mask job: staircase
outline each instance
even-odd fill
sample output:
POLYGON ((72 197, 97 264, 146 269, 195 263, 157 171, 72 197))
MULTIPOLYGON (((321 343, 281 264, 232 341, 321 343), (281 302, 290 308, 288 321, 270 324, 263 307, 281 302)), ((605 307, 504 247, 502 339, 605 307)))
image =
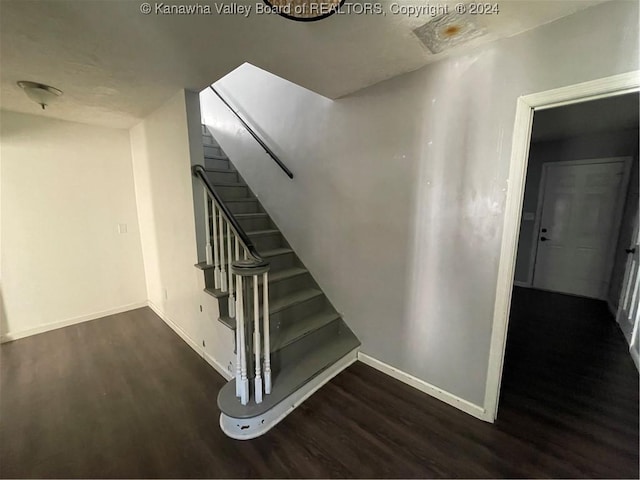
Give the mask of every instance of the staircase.
POLYGON ((236 376, 219 391, 218 406, 221 411, 220 425, 225 434, 234 439, 250 439, 264 434, 318 389, 356 360, 360 342, 347 326, 250 189, 208 131, 203 125, 203 140, 205 152, 205 167, 193 171, 205 186, 205 206, 207 221, 207 261, 195 265, 204 271, 206 292, 218 299, 220 310, 219 321, 236 333, 236 376))

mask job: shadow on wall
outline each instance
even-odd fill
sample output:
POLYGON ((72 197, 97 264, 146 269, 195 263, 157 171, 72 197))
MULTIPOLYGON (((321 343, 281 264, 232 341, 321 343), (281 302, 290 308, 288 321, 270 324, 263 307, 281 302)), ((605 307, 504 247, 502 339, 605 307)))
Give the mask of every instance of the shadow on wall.
POLYGON ((5 338, 3 337, 9 333, 9 325, 8 320, 5 309, 1 282, 0 284, 0 339, 5 338))

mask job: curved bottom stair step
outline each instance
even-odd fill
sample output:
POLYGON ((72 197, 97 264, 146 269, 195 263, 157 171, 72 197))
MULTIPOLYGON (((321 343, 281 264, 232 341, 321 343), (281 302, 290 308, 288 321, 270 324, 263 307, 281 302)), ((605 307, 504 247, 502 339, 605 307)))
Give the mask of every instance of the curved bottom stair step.
POLYGON ((254 403, 253 385, 249 385, 252 391, 248 405, 242 405, 236 396, 235 378, 227 383, 220 391, 218 397, 218 407, 225 416, 236 419, 247 419, 260 416, 272 409, 310 382, 317 376, 360 346, 360 342, 341 319, 337 326, 329 325, 321 329, 316 333, 307 336, 282 350, 284 359, 273 358, 272 375, 272 394, 264 396, 263 402, 259 404, 254 403))

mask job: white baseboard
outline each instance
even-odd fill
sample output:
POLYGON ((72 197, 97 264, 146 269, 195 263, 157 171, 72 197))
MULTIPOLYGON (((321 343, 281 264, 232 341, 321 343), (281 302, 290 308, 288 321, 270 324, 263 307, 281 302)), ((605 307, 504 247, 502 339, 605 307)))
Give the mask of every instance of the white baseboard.
POLYGON ((484 408, 470 402, 426 382, 359 351, 358 356, 358 360, 402 382, 434 397, 468 414, 487 422, 493 422, 484 408))
POLYGON ((203 357, 207 362, 210 365, 224 378, 228 381, 233 380, 233 375, 229 371, 225 369, 223 365, 221 364, 210 355, 206 352, 203 352, 203 357))
POLYGON ((4 343, 42 333, 84 322, 94 320, 99 318, 124 312, 147 306, 147 302, 145 301, 126 305, 106 310, 59 321, 45 324, 34 328, 15 332, 8 332, 0 337, 0 343, 4 343))
POLYGON ((202 349, 199 344, 188 335, 186 333, 183 329, 156 305, 152 301, 148 300, 148 305, 174 332, 186 343, 202 357, 202 349))
POLYGON ((156 306, 152 301, 147 301, 148 305, 172 330, 199 355, 222 376, 228 381, 233 377, 221 364, 205 351, 203 349, 198 342, 193 339, 173 320, 156 306))

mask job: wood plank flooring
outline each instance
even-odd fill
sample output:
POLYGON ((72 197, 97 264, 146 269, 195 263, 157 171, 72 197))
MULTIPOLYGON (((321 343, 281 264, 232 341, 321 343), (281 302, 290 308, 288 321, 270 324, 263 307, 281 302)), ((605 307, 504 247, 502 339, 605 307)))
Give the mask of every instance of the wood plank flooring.
POLYGON ((0 476, 4 478, 304 478, 428 478, 577 477, 638 478, 638 376, 622 337, 603 303, 518 288, 515 293, 499 418, 495 425, 481 422, 358 362, 328 384, 265 436, 245 443, 226 438, 219 429, 216 395, 225 381, 148 309, 140 309, 4 344, 1 349, 0 418, 0 476))

